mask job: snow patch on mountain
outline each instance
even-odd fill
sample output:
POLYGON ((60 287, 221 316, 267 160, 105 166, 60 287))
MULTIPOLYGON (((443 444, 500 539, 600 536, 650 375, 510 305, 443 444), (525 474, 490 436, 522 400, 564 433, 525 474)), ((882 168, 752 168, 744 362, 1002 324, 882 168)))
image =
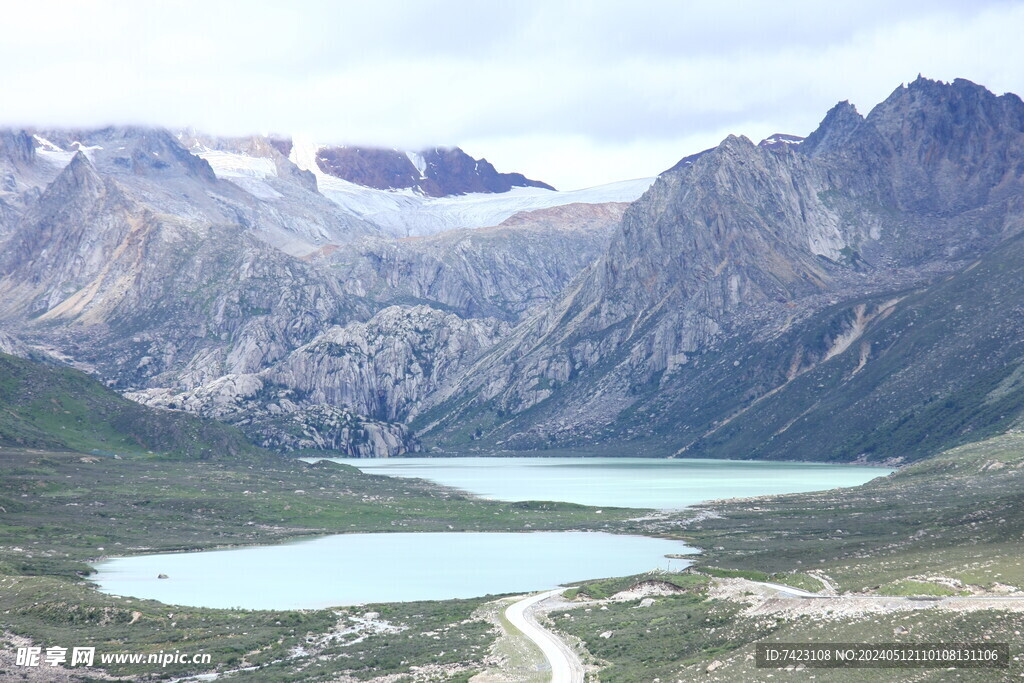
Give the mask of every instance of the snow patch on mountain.
POLYGON ((252 178, 261 179, 276 176, 278 172, 272 159, 264 157, 258 157, 218 150, 212 150, 204 147, 190 151, 208 162, 218 177, 231 180, 239 178, 252 178))
POLYGON ((406 156, 416 169, 419 174, 420 179, 426 179, 426 170, 427 166, 424 157, 420 154, 416 152, 407 151, 406 156))
POLYGON ((388 234, 399 237, 430 235, 453 229, 497 226, 515 213, 576 203, 595 204, 610 202, 633 202, 649 189, 656 178, 644 178, 617 182, 596 187, 564 192, 532 187, 515 187, 505 193, 478 193, 436 198, 423 196, 412 190, 378 190, 348 182, 322 172, 315 160, 319 145, 295 139, 289 159, 300 168, 311 172, 315 175, 322 194, 346 210, 379 226, 388 234))

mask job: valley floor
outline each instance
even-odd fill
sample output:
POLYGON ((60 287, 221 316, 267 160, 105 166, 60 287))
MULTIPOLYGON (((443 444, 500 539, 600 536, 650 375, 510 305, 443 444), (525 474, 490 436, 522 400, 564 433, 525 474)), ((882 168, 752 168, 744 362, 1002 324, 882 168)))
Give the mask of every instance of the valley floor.
MULTIPOLYGON (((538 621, 568 642, 582 658, 588 681, 763 680, 782 679, 910 681, 1003 680, 1024 674, 1020 658, 1024 615, 1024 435, 1011 434, 953 450, 857 488, 710 503, 677 514, 605 509, 600 515, 583 506, 513 504, 479 500, 422 481, 374 477, 333 463, 311 466, 292 461, 200 463, 152 458, 99 458, 80 454, 9 451, 0 454, 0 611, 5 629, 0 678, 25 673, 7 655, 28 639, 38 645, 95 645, 98 651, 198 651, 211 653, 216 670, 237 672, 224 680, 311 681, 344 680, 492 682, 546 680, 542 655, 503 614, 511 603, 494 598, 374 605, 323 610, 278 612, 190 608, 100 594, 81 579, 89 561, 103 555, 272 542, 301 535, 346 531, 421 530, 588 529, 681 537, 704 549, 694 568, 682 573, 604 579, 575 586, 538 621), (892 669, 788 671, 755 668, 752 652, 757 642, 1006 642, 1011 650, 1009 670, 892 669)), ((165 678, 200 673, 204 667, 110 665, 89 670, 88 677, 165 678)), ((86 680, 80 671, 66 669, 67 680, 86 680)))

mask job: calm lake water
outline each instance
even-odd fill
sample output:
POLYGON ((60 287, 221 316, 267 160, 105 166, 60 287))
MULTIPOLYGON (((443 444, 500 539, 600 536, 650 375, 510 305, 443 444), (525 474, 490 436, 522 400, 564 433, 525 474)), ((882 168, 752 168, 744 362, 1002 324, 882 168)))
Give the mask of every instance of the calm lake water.
POLYGON ((532 533, 410 533, 346 534, 276 545, 190 553, 163 554, 110 559, 97 564, 98 575, 92 578, 106 593, 160 600, 169 604, 224 608, 275 609, 316 608, 348 604, 476 597, 488 594, 535 591, 583 579, 630 575, 658 568, 680 570, 689 564, 687 560, 665 558, 665 554, 687 554, 693 551, 681 542, 662 539, 586 532, 536 532, 532 533), (157 579, 161 572, 170 578, 157 579))
MULTIPOLYGON (((311 608, 360 603, 462 598, 546 589, 578 580, 635 574, 657 568, 680 570, 690 562, 664 556, 691 552, 684 543, 662 539, 581 532, 539 532, 531 533, 412 533, 346 534, 277 545, 191 553, 153 555, 111 559, 97 564, 95 580, 104 592, 194 606, 263 609, 311 608)), ((489 498, 505 500, 556 500, 606 507, 679 508, 712 499, 827 489, 861 484, 890 470, 838 465, 734 461, 615 458, 449 458, 340 460, 370 473, 423 478, 489 498)))
POLYGON ((708 500, 821 490, 859 485, 891 471, 883 468, 831 464, 677 459, 586 457, 527 457, 505 458, 483 457, 359 459, 331 459, 355 466, 367 473, 404 477, 418 477, 461 489, 486 498, 509 501, 533 500, 564 501, 589 505, 673 509, 684 507, 708 500))

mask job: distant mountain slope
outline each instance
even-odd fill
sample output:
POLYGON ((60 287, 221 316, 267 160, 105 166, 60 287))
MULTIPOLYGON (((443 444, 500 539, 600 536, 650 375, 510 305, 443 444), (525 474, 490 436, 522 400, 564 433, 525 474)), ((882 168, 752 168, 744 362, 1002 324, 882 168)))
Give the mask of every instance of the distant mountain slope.
POLYGON ((447 231, 430 236, 392 240, 371 237, 343 248, 328 248, 318 257, 348 292, 388 304, 428 303, 468 318, 495 317, 514 322, 533 307, 555 299, 569 282, 601 256, 627 205, 623 203, 584 204, 580 203, 516 213, 496 227, 447 231))
POLYGON ((474 159, 458 148, 432 148, 416 152, 379 148, 342 146, 321 148, 316 155, 316 162, 321 171, 337 178, 368 187, 385 190, 412 189, 430 197, 439 197, 472 193, 504 193, 515 187, 532 187, 554 190, 549 184, 529 179, 519 173, 500 173, 485 159, 474 159))
MULTIPOLYGON (((217 176, 259 197, 275 198, 286 187, 298 184, 317 193, 320 201, 326 200, 334 204, 334 209, 372 224, 386 237, 426 236, 450 230, 495 227, 517 213, 573 204, 598 204, 632 202, 654 183, 652 178, 623 181, 586 189, 558 192, 544 186, 515 186, 502 193, 476 189, 465 194, 433 197, 412 188, 395 190, 379 189, 342 179, 324 172, 316 161, 323 146, 315 143, 270 137, 218 138, 182 130, 177 137, 192 153, 208 162, 217 176)), ((282 240, 289 252, 301 256, 329 243, 340 244, 349 239, 333 240, 331 233, 310 230, 304 240, 290 245, 282 240)), ((350 234, 358 238, 369 233, 355 231, 350 234)))
MULTIPOLYGON (((383 340, 407 332, 407 320, 423 316, 439 344, 415 336, 410 354, 398 367, 422 372, 425 357, 436 368, 461 368, 494 340, 489 334, 464 348, 444 343, 461 328, 494 327, 493 316, 515 321, 528 307, 548 300, 601 253, 622 206, 597 203, 556 207, 534 216, 517 210, 534 199, 504 194, 500 212, 516 214, 509 225, 485 231, 434 236, 420 243, 397 241, 320 192, 320 180, 356 189, 372 202, 381 197, 424 202, 447 201, 365 188, 298 167, 284 155, 294 151, 290 141, 269 137, 215 138, 195 132, 125 127, 93 130, 8 131, 0 135, 0 165, 5 181, 0 198, 0 321, 29 348, 47 349, 94 372, 110 385, 151 402, 193 410, 237 422, 261 444, 284 449, 328 448, 356 455, 394 455, 415 447, 395 416, 410 414, 440 380, 427 368, 428 381, 411 384, 404 375, 341 372, 349 386, 312 401, 294 392, 325 384, 316 364, 294 362, 285 382, 235 380, 259 375, 302 347, 337 328, 354 329, 373 319, 383 340), (213 405, 226 390, 237 404, 230 412, 213 405), (395 411, 379 396, 396 396, 411 405, 395 411), (390 306, 403 307, 394 315, 374 317, 390 306), (420 304, 432 305, 432 314, 411 308, 420 304), (180 395, 196 396, 196 400, 163 400, 180 395)), ((457 209, 442 208, 443 215, 497 215, 493 210, 472 214, 483 194, 458 197, 457 209)), ((547 195, 541 206, 568 202, 560 193, 540 188, 518 188, 547 195)), ((591 198, 604 201, 601 189, 591 198)))
POLYGON ((123 398, 84 373, 69 368, 48 365, 0 353, 0 446, 111 453, 153 452, 197 459, 236 457, 257 452, 238 431, 226 425, 184 414, 149 408, 123 398))
MULTIPOLYGON (((666 455, 682 450, 713 456, 830 459, 918 457, 961 437, 951 431, 927 430, 927 403, 970 395, 971 373, 1012 371, 1014 359, 997 354, 991 364, 957 349, 988 344, 985 326, 968 326, 925 350, 920 326, 948 326, 943 305, 929 306, 927 320, 902 316, 900 304, 886 304, 1007 248, 1024 225, 1024 104, 1014 94, 998 97, 967 80, 946 84, 921 79, 898 89, 865 118, 846 102, 836 106, 806 141, 759 145, 730 135, 719 147, 683 160, 628 209, 603 258, 569 288, 561 298, 522 323, 452 385, 435 395, 415 426, 428 438, 447 445, 477 439, 484 445, 518 448, 621 442, 666 455), (862 357, 858 339, 875 319, 905 323, 887 335, 912 339, 921 356, 890 365, 873 345, 862 357), (875 362, 886 372, 907 376, 916 367, 944 368, 947 375, 898 387, 890 382, 867 387, 875 362), (840 364, 865 364, 851 384, 824 381, 808 386, 814 367, 833 368, 840 364), (804 416, 786 407, 801 405, 814 436, 797 439, 804 416), (841 412, 819 411, 820 406, 843 405, 854 397, 865 402, 841 412), (911 448, 906 444, 913 429, 936 434, 911 448), (895 429, 892 415, 904 415, 911 424, 895 429), (873 402, 887 405, 885 415, 866 408, 873 402), (795 386, 805 386, 804 402, 796 400, 795 386), (884 442, 898 431, 903 441, 884 442)), ((990 433, 1012 417, 975 404, 958 408, 961 432, 990 433)), ((948 306, 966 308, 977 290, 969 277, 941 296, 948 306)), ((1004 304, 993 315, 1014 310, 1024 293, 1004 280, 1004 304)), ((980 317, 998 328, 1018 334, 1010 320, 980 317)))
MULTIPOLYGON (((533 186, 434 198, 415 188, 380 190, 333 177, 316 163, 321 146, 274 137, 224 138, 132 127, 82 131, 7 131, 0 134, 0 318, 10 337, 0 344, 66 358, 140 400, 215 416, 242 427, 260 443, 283 449, 330 448, 357 455, 394 455, 417 448, 409 427, 429 445, 520 449, 614 443, 634 453, 839 460, 912 458, 1013 425, 1018 418, 1018 330, 1020 234, 1024 233, 1024 102, 962 80, 947 84, 921 79, 897 89, 865 117, 845 101, 835 106, 807 139, 777 133, 759 144, 731 135, 715 148, 688 156, 658 177, 566 193, 533 186)), ((404 155, 422 180, 426 159, 404 155)))
MULTIPOLYGON (((233 371, 249 372, 289 348, 307 342, 325 325, 346 315, 360 315, 360 302, 343 295, 335 284, 319 276, 313 269, 258 239, 245 225, 221 218, 226 207, 218 199, 239 192, 218 181, 204 161, 192 156, 199 173, 175 173, 166 167, 153 167, 164 178, 149 180, 146 171, 110 173, 80 150, 22 214, 0 257, 0 316, 63 346, 68 353, 99 368, 106 378, 130 386, 157 377, 190 385, 233 371)), ((142 138, 140 159, 160 161, 142 138)), ((116 156, 109 164, 119 166, 116 156)))
MULTIPOLYGON (((701 393, 701 405, 690 408, 687 422, 707 421, 686 438, 687 428, 675 430, 674 443, 685 443, 680 453, 690 455, 733 453, 744 457, 777 459, 817 453, 820 459, 914 460, 960 444, 1001 433, 1024 422, 1024 237, 1016 236, 954 275, 913 290, 829 307, 771 341, 761 344, 756 365, 744 360, 738 345, 731 345, 711 361, 729 366, 734 358, 744 369, 733 373, 730 382, 714 371, 690 378, 685 394, 701 393)), ((660 404, 654 413, 664 418, 687 409, 678 400, 660 404)))

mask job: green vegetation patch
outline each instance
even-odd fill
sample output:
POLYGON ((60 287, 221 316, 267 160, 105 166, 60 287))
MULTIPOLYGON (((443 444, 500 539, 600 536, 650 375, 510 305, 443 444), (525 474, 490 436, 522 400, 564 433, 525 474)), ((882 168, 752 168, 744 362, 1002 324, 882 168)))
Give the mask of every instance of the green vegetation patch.
POLYGON ((670 584, 684 590, 701 589, 708 583, 707 578, 696 574, 688 573, 672 573, 655 572, 623 577, 618 577, 587 581, 577 584, 575 588, 571 588, 565 594, 566 598, 573 599, 579 597, 594 599, 605 599, 617 593, 634 588, 645 583, 661 583, 670 584))
POLYGON ((304 643, 309 634, 325 631, 333 625, 336 617, 328 611, 269 611, 219 610, 165 605, 156 601, 114 597, 99 593, 80 583, 52 577, 0 575, 0 609, 9 630, 28 636, 41 647, 96 647, 95 665, 114 675, 137 677, 147 674, 182 675, 218 668, 225 669, 259 665, 290 656, 292 649, 304 643), (210 654, 210 665, 172 664, 165 666, 150 664, 112 664, 101 668, 99 658, 103 654, 154 654, 176 652, 210 654))
MULTIPOLYGON (((679 521, 673 529, 706 550, 696 561, 699 566, 762 574, 823 572, 843 590, 873 590, 914 576, 940 576, 980 589, 996 589, 1000 584, 1024 588, 1024 443, 1024 435, 1015 433, 960 447, 858 487, 818 492, 713 503, 702 507, 711 514, 696 522, 679 521)), ((672 524, 665 524, 656 529, 664 534, 672 524)))
POLYGON ((932 582, 906 579, 881 586, 876 592, 882 595, 897 596, 952 596, 962 592, 953 589, 948 586, 932 582))
POLYGON ((0 353, 0 446, 99 453, 105 455, 159 453, 190 459, 228 458, 258 455, 258 451, 236 429, 211 420, 205 420, 182 413, 153 409, 125 399, 88 375, 68 367, 54 366, 0 353))
POLYGON ((588 613, 580 608, 551 612, 550 617, 558 629, 580 638, 594 658, 607 665, 600 672, 601 683, 677 680, 680 668, 690 663, 720 656, 771 632, 778 624, 769 626, 755 620, 738 618, 740 604, 706 599, 702 591, 688 592, 676 595, 656 597, 652 606, 640 607, 638 601, 607 604, 607 609, 592 608, 588 613))
MULTIPOLYGON (((493 626, 473 614, 481 600, 410 603, 329 610, 258 611, 197 609, 100 594, 85 584, 92 562, 102 557, 281 542, 294 537, 349 532, 432 531, 614 530, 638 511, 606 509, 599 516, 593 508, 569 504, 513 504, 472 498, 461 492, 420 480, 368 475, 350 466, 327 462, 312 464, 275 456, 230 460, 186 460, 153 456, 116 458, 74 453, 0 449, 0 610, 6 630, 45 646, 95 646, 98 653, 201 652, 211 654, 211 666, 171 665, 160 672, 177 676, 210 669, 261 668, 244 674, 246 680, 329 680, 344 675, 367 678, 379 671, 400 674, 415 666, 429 667, 445 680, 465 679, 482 661, 494 639, 493 626), (378 631, 360 626, 366 611, 395 627, 378 631)), ((106 666, 107 672, 134 677, 153 672, 153 665, 106 666)))

